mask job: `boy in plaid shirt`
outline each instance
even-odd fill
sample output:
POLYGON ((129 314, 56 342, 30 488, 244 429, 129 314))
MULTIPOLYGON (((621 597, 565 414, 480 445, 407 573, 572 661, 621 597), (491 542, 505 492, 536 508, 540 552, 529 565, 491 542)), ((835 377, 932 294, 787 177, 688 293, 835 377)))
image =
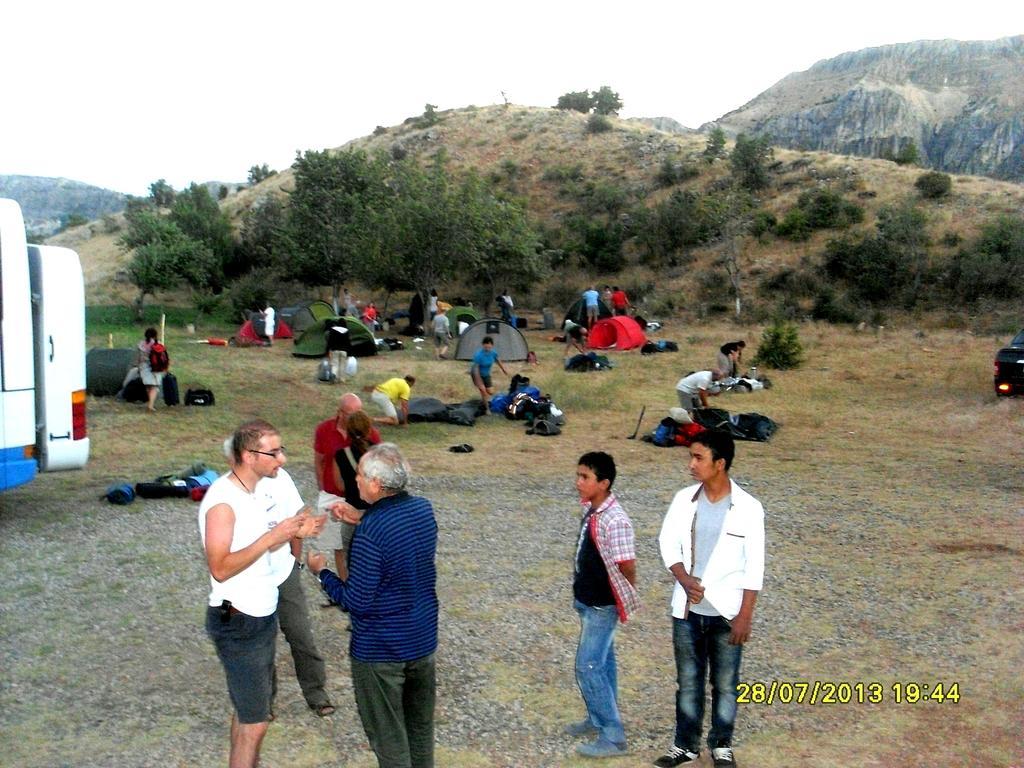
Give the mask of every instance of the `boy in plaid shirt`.
POLYGON ((577 752, 586 757, 601 758, 627 754, 627 745, 617 703, 617 671, 614 646, 614 634, 620 621, 624 622, 641 605, 635 588, 636 563, 633 526, 611 490, 616 474, 614 459, 605 452, 589 452, 580 457, 576 474, 576 484, 584 509, 576 551, 573 588, 574 605, 581 618, 581 632, 575 662, 575 673, 587 710, 587 718, 567 726, 566 731, 573 736, 597 735, 595 741, 578 745, 577 752))

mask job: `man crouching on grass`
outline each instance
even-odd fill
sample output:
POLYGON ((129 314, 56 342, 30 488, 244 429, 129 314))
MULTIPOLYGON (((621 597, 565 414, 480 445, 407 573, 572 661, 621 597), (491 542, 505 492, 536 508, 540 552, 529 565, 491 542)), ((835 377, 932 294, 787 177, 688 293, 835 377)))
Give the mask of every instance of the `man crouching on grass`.
POLYGON ((715 768, 736 766, 731 745, 737 710, 737 691, 743 646, 750 636, 755 603, 763 581, 765 540, 763 506, 734 482, 728 475, 735 453, 733 437, 725 432, 708 430, 692 438, 688 471, 696 483, 678 492, 669 507, 658 539, 664 564, 676 581, 672 598, 673 644, 677 675, 676 724, 673 746, 653 763, 660 768, 669 768, 698 761, 705 708, 705 680, 710 677, 712 710, 708 742, 715 768))
POLYGON ((581 631, 575 662, 576 678, 587 709, 587 718, 566 727, 566 732, 573 736, 597 735, 595 741, 578 745, 577 752, 585 757, 598 758, 614 757, 627 754, 626 739, 618 708, 617 689, 617 670, 613 638, 620 619, 623 623, 641 605, 635 588, 636 562, 633 525, 611 490, 616 474, 614 459, 605 452, 589 452, 580 457, 576 474, 576 487, 584 508, 575 559, 575 573, 573 585, 574 605, 581 618, 581 631))

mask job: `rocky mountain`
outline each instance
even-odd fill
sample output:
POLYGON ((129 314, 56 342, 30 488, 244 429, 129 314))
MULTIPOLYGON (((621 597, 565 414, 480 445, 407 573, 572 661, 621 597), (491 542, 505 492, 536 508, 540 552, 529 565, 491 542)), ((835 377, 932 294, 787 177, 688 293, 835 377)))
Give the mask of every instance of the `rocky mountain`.
POLYGON ((679 134, 693 133, 693 129, 688 128, 673 118, 664 116, 658 117, 644 117, 628 118, 625 122, 630 122, 651 127, 666 133, 679 134))
POLYGON ((921 164, 951 173, 984 175, 1015 181, 1024 181, 1024 34, 992 41, 922 41, 865 49, 819 62, 806 71, 791 74, 748 103, 701 129, 719 126, 731 135, 743 133, 770 136, 774 144, 788 148, 873 157, 897 155, 911 140, 917 145, 921 164))
POLYGON ((48 236, 61 229, 73 215, 91 221, 107 214, 122 211, 125 206, 126 196, 118 192, 67 179, 16 175, 0 175, 0 196, 16 200, 21 206, 28 231, 37 236, 48 236))

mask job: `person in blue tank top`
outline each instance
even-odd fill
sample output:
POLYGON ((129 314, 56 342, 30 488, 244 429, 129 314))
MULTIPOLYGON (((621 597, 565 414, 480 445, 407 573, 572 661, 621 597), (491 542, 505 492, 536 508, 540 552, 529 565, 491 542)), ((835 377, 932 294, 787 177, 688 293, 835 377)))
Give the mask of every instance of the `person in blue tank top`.
POLYGON ((497 352, 494 348, 494 342, 492 336, 485 336, 482 341, 481 348, 473 355, 470 374, 474 384, 480 393, 486 413, 489 406, 489 395, 493 394, 495 390, 493 386, 491 375, 492 367, 496 364, 506 376, 510 375, 500 360, 497 352))

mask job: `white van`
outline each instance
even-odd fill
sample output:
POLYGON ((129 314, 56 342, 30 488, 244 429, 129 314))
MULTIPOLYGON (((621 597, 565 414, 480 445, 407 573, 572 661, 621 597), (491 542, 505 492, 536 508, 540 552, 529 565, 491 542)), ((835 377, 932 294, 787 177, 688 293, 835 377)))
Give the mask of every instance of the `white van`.
POLYGON ((80 468, 87 462, 89 453, 86 414, 84 282, 78 254, 66 248, 27 245, 21 209, 15 201, 0 198, 0 491, 31 481, 37 472, 80 468))

